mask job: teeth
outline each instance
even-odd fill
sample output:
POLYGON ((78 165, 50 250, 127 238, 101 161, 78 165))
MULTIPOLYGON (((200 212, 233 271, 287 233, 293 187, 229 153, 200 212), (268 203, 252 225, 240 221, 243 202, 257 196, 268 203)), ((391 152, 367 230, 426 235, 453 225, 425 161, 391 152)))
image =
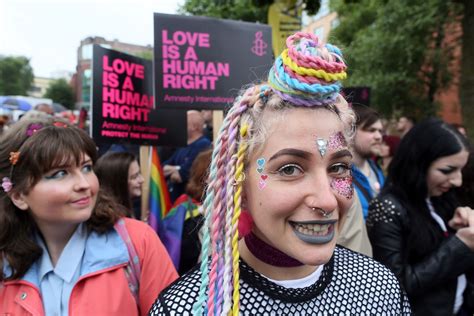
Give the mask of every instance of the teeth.
POLYGON ((321 225, 315 224, 309 224, 305 225, 299 224, 295 224, 294 226, 297 231, 303 234, 310 235, 319 235, 324 236, 322 235, 327 235, 329 230, 330 225, 328 224, 321 225))

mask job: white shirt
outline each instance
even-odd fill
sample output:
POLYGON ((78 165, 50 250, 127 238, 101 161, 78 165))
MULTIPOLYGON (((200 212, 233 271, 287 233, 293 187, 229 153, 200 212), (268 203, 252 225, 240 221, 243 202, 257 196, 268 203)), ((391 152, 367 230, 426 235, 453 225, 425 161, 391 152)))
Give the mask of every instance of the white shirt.
POLYGON ((299 279, 291 280, 274 280, 265 276, 267 279, 274 283, 286 288, 303 288, 311 286, 316 283, 316 282, 319 278, 322 272, 324 265, 320 265, 314 272, 307 276, 299 279))

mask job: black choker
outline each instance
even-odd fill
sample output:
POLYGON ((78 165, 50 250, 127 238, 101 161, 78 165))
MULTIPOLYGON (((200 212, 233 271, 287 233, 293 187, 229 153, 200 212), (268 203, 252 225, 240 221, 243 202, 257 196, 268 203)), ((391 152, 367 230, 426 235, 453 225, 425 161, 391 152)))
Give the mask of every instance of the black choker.
POLYGON ((245 242, 247 247, 252 254, 258 259, 267 264, 279 267, 294 267, 301 266, 304 264, 277 249, 271 246, 257 237, 252 231, 251 233, 245 236, 245 242))

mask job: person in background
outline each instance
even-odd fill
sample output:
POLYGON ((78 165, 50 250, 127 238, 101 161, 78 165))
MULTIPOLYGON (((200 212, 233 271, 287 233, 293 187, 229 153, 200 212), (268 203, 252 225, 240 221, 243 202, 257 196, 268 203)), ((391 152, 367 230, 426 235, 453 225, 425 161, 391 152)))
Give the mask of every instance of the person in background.
POLYGON ((30 110, 25 113, 19 118, 19 121, 26 120, 43 119, 47 119, 51 117, 52 116, 42 111, 32 110, 30 110))
POLYGON ((389 165, 398 147, 401 139, 397 136, 388 135, 384 135, 382 139, 382 143, 381 143, 379 152, 376 158, 376 161, 383 171, 385 176, 388 172, 389 165))
POLYGON ((382 124, 379 114, 373 109, 361 104, 353 104, 353 109, 356 115, 356 131, 354 139, 353 154, 353 163, 352 167, 354 186, 358 195, 362 208, 364 220, 368 217, 368 209, 369 203, 379 192, 384 183, 384 176, 382 171, 378 165, 373 161, 373 157, 379 154, 382 137, 382 124))
POLYGON ((100 182, 101 187, 105 190, 112 196, 127 210, 127 216, 140 219, 140 211, 134 210, 133 205, 134 200, 141 197, 142 193, 142 186, 144 182, 144 178, 141 173, 139 164, 136 156, 129 152, 109 152, 99 158, 94 166, 94 170, 100 182))
POLYGON ((386 183, 381 193, 371 203, 367 225, 375 259, 389 267, 398 277, 407 293, 415 315, 471 315, 474 311, 474 210, 459 204, 452 189, 461 185, 463 181, 461 171, 466 164, 469 154, 467 140, 451 126, 438 119, 429 119, 417 124, 402 140, 390 166, 386 183))
POLYGON ((192 164, 196 156, 202 151, 210 148, 211 142, 203 134, 204 119, 199 111, 192 110, 187 112, 187 136, 188 134, 187 146, 177 149, 170 158, 163 162, 163 173, 166 178, 171 199, 173 203, 184 191, 189 178, 189 172, 192 164))
POLYGON ((204 120, 203 135, 207 138, 212 142, 213 140, 213 111, 211 110, 202 110, 201 112, 204 120))
POLYGON ((99 182, 93 170, 97 157, 96 145, 86 132, 65 122, 51 119, 47 120, 23 120, 16 123, 0 138, 0 178, 2 182, 0 190, 0 261, 2 265, 0 272, 0 315, 146 315, 156 295, 176 278, 177 274, 167 253, 155 232, 143 222, 123 217, 113 199, 100 189, 99 182))
POLYGON ((474 149, 471 145, 468 161, 466 165, 462 170, 462 176, 463 182, 461 186, 454 189, 457 197, 459 201, 460 205, 468 206, 474 210, 474 149))
POLYGON ((357 194, 353 195, 353 201, 351 206, 341 221, 341 229, 337 240, 337 244, 359 253, 372 257, 372 250, 364 218, 363 217, 362 207, 357 194))
POLYGON ((461 134, 465 137, 467 137, 467 133, 466 129, 464 125, 457 123, 453 123, 455 124, 452 124, 454 128, 456 128, 460 134, 461 134))
POLYGON ((346 67, 340 50, 332 45, 323 43, 312 33, 298 33, 286 39, 287 49, 276 59, 266 82, 251 85, 237 97, 224 120, 214 146, 205 199, 203 204, 205 221, 202 231, 201 263, 160 294, 150 311, 150 315, 330 315, 359 315, 366 314, 409 315, 410 308, 397 279, 387 268, 370 258, 336 245, 342 219, 352 203, 353 192, 350 166, 352 155, 349 148, 353 134, 354 114, 339 92, 341 79, 346 77, 346 67))
POLYGON ((416 119, 411 116, 401 115, 397 121, 396 128, 397 132, 400 134, 400 138, 403 138, 408 132, 411 128, 413 128, 416 123, 416 119))
POLYGON ((186 193, 180 196, 175 202, 172 208, 163 220, 163 223, 158 232, 160 237, 176 267, 180 275, 182 275, 196 265, 199 259, 199 255, 201 248, 201 242, 199 236, 199 231, 203 223, 202 208, 201 206, 206 185, 206 181, 211 160, 212 150, 206 150, 198 154, 191 167, 189 180, 186 186, 186 193))
POLYGON ((43 112, 51 116, 54 116, 54 110, 52 106, 52 105, 45 103, 39 103, 41 104, 37 104, 34 109, 37 111, 43 112))

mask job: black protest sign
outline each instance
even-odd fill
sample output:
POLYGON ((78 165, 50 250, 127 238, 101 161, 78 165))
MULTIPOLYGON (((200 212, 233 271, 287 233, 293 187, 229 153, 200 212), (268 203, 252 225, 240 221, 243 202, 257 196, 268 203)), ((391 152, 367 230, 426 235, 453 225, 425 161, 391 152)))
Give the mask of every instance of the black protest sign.
POLYGON ((169 145, 178 146, 186 144, 186 113, 179 111, 174 111, 162 109, 156 110, 154 106, 152 71, 152 62, 147 60, 95 45, 93 53, 92 115, 91 134, 96 143, 129 143, 143 145, 169 145))
POLYGON ((154 20, 155 36, 154 53, 155 69, 155 100, 157 108, 206 109, 222 109, 234 100, 242 86, 260 80, 266 80, 268 71, 272 64, 271 28, 267 25, 199 17, 181 16, 155 13, 154 20))
POLYGON ((349 103, 360 104, 367 105, 365 106, 370 106, 370 87, 344 87, 342 91, 343 96, 344 96, 349 103))

